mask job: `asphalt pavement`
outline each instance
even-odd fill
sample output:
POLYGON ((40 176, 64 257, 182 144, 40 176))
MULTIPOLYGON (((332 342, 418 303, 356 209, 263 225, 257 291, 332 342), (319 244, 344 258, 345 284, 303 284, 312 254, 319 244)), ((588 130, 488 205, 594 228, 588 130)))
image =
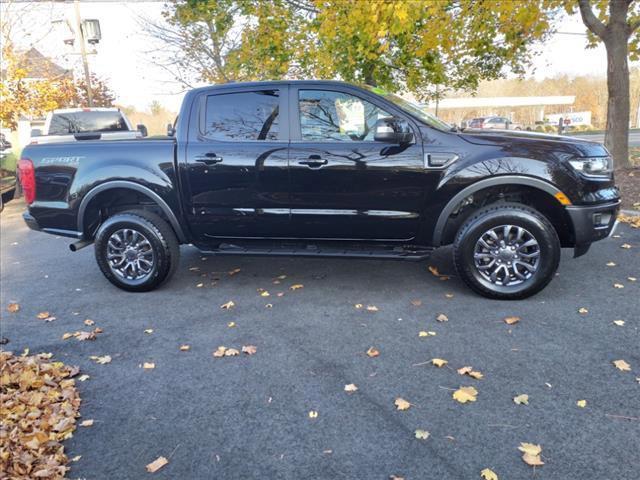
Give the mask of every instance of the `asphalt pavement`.
POLYGON ((429 262, 412 262, 297 258, 203 257, 192 247, 183 246, 180 269, 162 289, 142 295, 120 291, 104 280, 94 261, 92 246, 72 254, 68 249, 69 240, 27 230, 20 216, 25 204, 12 201, 1 215, 1 335, 9 339, 8 351, 53 352, 54 358, 79 367, 90 379, 77 383, 82 398, 81 417, 94 420, 93 427, 79 427, 65 445, 69 457, 81 456, 68 473, 70 479, 387 479, 392 475, 412 479, 476 479, 484 468, 491 468, 502 479, 601 479, 636 480, 640 475, 640 284, 628 277, 640 278, 640 231, 621 224, 615 237, 596 243, 588 254, 575 260, 565 251, 557 277, 548 288, 533 298, 515 302, 490 301, 473 294, 454 276, 448 248, 437 251, 429 262), (544 466, 534 468, 523 463, 518 447, 522 441, 541 445, 544 466), (87 329, 83 321, 91 318, 104 332, 94 341, 61 340, 64 333, 87 329), (232 349, 254 344, 257 353, 216 359, 211 354, 221 345, 232 349), (461 404, 451 397, 460 386, 475 386, 478 401, 461 404), (170 462, 155 474, 146 473, 145 466, 162 455, 170 462), (465 365, 484 374, 480 381, 456 372, 465 365), (112 362, 101 366, 90 360, 91 355, 111 355, 112 362), (399 396, 412 404, 408 410, 398 411, 393 403, 399 396), (631 371, 619 371, 611 363, 622 358, 631 365, 631 371), (428 264, 451 277, 443 280, 428 272, 428 264), (529 405, 515 405, 513 396, 528 394, 529 405), (35 316, 45 310, 57 319, 46 323, 35 316), (11 314, 5 309, 9 302, 19 302, 21 311, 11 314), (428 363, 434 357, 449 362, 440 369, 428 363), (415 439, 416 428, 430 432, 427 440, 415 439), (508 315, 522 318, 512 326, 503 321, 508 315), (373 345, 380 355, 372 358, 364 353, 373 345), (346 383, 358 386, 354 394, 343 391, 346 383), (155 362, 155 369, 141 369, 143 362, 155 362), (419 337, 419 331, 435 332, 436 336, 419 337), (445 323, 435 319, 442 312, 449 318, 445 323), (236 306, 230 309, 219 308, 231 300, 236 306), (587 400, 586 408, 577 407, 578 400, 587 400))
MULTIPOLYGON (((604 133, 592 134, 581 134, 577 133, 577 134, 571 136, 582 139, 591 141, 595 141, 600 143, 604 143, 604 133)), ((640 131, 629 131, 629 147, 636 147, 640 146, 640 131)))

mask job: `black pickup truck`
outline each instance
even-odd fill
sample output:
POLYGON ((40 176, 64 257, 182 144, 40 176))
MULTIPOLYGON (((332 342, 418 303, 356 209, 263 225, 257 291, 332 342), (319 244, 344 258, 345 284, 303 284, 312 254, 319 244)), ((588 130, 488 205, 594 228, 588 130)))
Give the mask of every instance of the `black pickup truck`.
POLYGON ((177 267, 180 244, 192 244, 207 253, 245 255, 291 255, 372 258, 424 259, 438 246, 452 244, 457 273, 472 289, 488 297, 503 299, 527 298, 550 283, 559 264, 561 247, 574 247, 576 256, 586 253, 591 243, 610 235, 619 206, 619 193, 614 184, 612 160, 603 145, 580 140, 513 131, 459 131, 397 96, 377 89, 330 81, 286 81, 224 84, 192 90, 186 95, 177 121, 166 138, 113 141, 93 141, 27 146, 19 163, 20 176, 29 211, 23 215, 30 228, 77 239, 72 250, 94 243, 97 263, 108 280, 124 290, 149 291, 165 281, 177 267))

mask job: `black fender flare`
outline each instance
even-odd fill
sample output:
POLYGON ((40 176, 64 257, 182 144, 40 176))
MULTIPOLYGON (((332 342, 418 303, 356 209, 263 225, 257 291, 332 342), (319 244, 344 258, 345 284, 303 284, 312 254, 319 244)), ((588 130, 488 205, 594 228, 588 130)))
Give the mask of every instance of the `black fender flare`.
POLYGON ((433 234, 432 241, 432 245, 437 247, 441 245, 442 238, 448 219, 455 208, 463 199, 476 192, 486 188, 501 185, 522 185, 537 188, 555 197, 555 195, 562 192, 557 187, 546 181, 536 178, 518 175, 504 175, 484 179, 473 183, 469 185, 456 194, 445 206, 439 216, 433 234))
POLYGON ((79 232, 84 232, 84 218, 86 209, 92 199, 98 194, 107 190, 117 188, 122 188, 134 190, 147 196, 157 203, 167 217, 178 238, 181 243, 187 243, 187 238, 174 212, 169 206, 156 192, 145 186, 134 182, 122 180, 104 182, 91 189, 83 198, 78 209, 77 226, 79 232))

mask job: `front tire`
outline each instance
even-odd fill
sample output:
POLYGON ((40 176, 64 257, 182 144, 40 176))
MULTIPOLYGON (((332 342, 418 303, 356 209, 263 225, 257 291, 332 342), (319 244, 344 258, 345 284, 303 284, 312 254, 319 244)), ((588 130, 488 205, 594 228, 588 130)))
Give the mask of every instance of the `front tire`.
POLYGON ((465 283, 476 292, 488 298, 511 300, 529 297, 539 292, 552 280, 559 264, 561 247, 556 231, 549 221, 536 210, 516 203, 498 203, 479 210, 468 219, 458 231, 454 244, 454 261, 456 270, 465 283))
POLYGON ((154 213, 141 210, 133 210, 115 214, 108 218, 97 231, 95 239, 95 254, 98 265, 105 277, 114 285, 124 290, 138 292, 153 290, 169 278, 176 270, 179 259, 179 244, 175 234, 167 222, 154 213))

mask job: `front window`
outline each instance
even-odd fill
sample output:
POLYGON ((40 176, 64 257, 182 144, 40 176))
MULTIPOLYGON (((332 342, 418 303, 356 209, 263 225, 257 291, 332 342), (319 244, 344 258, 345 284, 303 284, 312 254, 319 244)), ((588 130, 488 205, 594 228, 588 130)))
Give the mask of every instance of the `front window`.
POLYGON ((397 95, 385 91, 377 87, 373 87, 365 85, 363 87, 375 94, 379 95, 395 104, 397 107, 430 126, 443 131, 449 131, 453 129, 453 126, 441 120, 435 116, 427 112, 417 105, 414 104, 397 95))
POLYGON ((335 91, 307 90, 299 90, 299 104, 301 135, 302 140, 312 142, 335 141, 374 141, 375 125, 378 119, 390 116, 391 115, 371 103, 349 94, 335 91))

